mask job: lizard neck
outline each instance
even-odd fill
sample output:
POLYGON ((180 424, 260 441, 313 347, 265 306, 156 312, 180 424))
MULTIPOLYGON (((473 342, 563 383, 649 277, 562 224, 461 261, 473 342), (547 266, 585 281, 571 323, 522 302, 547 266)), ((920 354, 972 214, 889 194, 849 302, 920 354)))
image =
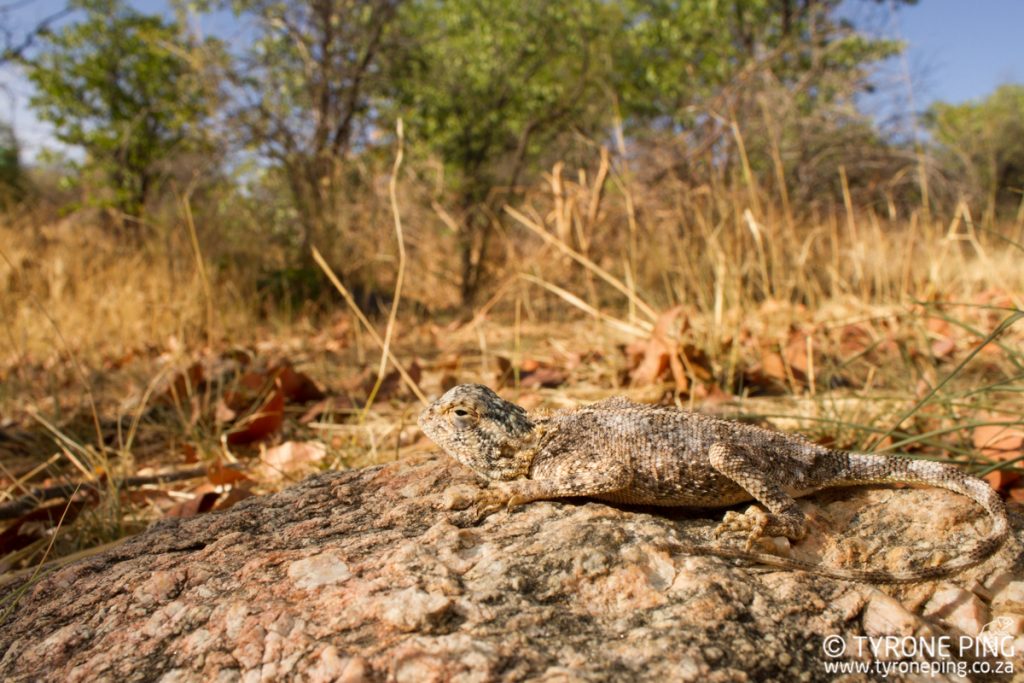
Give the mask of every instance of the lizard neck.
POLYGON ((490 480, 508 481, 527 477, 534 459, 541 448, 548 430, 545 426, 546 418, 525 417, 516 425, 516 430, 504 429, 498 434, 491 433, 487 438, 482 438, 483 445, 475 447, 468 452, 456 453, 456 458, 490 480))
POLYGON ((530 415, 530 430, 520 434, 517 439, 508 441, 503 445, 501 457, 488 465, 487 472, 481 472, 491 479, 508 480, 528 478, 535 458, 547 442, 550 435, 554 430, 548 418, 530 415))
POLYGON ((520 476, 531 477, 534 463, 538 455, 551 441, 552 436, 557 432, 557 425, 548 417, 539 417, 533 416, 534 427, 524 441, 518 454, 520 465, 525 468, 520 476))

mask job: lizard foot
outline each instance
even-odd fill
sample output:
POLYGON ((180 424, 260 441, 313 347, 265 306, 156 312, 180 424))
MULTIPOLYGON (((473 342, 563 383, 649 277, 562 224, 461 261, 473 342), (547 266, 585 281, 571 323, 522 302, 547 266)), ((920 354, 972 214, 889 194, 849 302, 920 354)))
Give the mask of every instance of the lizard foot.
POLYGON ((479 498, 482 490, 479 487, 467 484, 463 484, 449 487, 443 492, 439 506, 442 510, 456 510, 460 511, 465 510, 473 506, 479 498))
POLYGON ((511 508, 523 502, 508 487, 493 483, 486 489, 482 490, 472 508, 477 517, 478 521, 504 508, 510 513, 511 508))
POLYGON ((721 524, 716 527, 713 533, 714 537, 739 538, 744 539, 745 550, 751 550, 755 542, 765 535, 765 531, 771 517, 762 510, 752 506, 744 514, 733 511, 727 511, 721 524))

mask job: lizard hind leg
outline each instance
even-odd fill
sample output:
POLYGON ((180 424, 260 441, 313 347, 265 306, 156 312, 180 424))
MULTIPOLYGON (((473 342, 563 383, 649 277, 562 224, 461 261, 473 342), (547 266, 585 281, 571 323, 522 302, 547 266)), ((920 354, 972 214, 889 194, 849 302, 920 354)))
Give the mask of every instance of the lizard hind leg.
POLYGON ((753 506, 743 514, 731 511, 726 513, 722 523, 715 529, 714 536, 738 537, 745 538, 745 546, 749 550, 760 537, 784 536, 793 540, 803 539, 807 532, 807 520, 794 499, 779 485, 771 480, 773 469, 765 457, 761 457, 745 446, 720 442, 713 445, 708 452, 709 463, 720 473, 738 484, 758 502, 769 509, 767 513, 753 506))

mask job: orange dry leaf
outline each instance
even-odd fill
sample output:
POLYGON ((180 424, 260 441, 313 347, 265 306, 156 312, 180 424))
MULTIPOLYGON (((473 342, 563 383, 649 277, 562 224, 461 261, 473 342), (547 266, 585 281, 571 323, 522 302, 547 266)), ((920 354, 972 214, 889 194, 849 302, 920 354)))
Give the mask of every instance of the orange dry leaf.
POLYGON ((181 405, 188 402, 190 396, 194 395, 205 379, 205 375, 202 365, 196 361, 185 372, 177 374, 168 387, 162 394, 158 402, 174 405, 181 405))
POLYGON ((195 463, 199 461, 198 452, 197 448, 191 444, 186 443, 182 445, 183 462, 188 463, 195 463))
POLYGON ((997 491, 1006 490, 1011 485, 1020 479, 1020 475, 1016 472, 1000 469, 1002 470, 996 470, 984 476, 984 479, 989 483, 993 490, 997 491))
POLYGON ((812 363, 817 362, 815 355, 815 346, 812 333, 799 330, 793 330, 784 350, 785 359, 797 379, 803 379, 809 377, 812 363))
POLYGON ((678 393, 686 393, 689 388, 689 381, 682 361, 678 334, 687 327, 687 318, 680 325, 676 322, 683 311, 683 306, 677 306, 661 314, 649 339, 631 344, 627 349, 632 369, 629 374, 631 383, 635 386, 649 385, 659 381, 666 369, 670 370, 678 393))
POLYGON ((928 331, 933 333, 937 336, 941 336, 945 337, 950 335, 951 330, 951 326, 949 322, 942 318, 929 316, 926 320, 926 327, 928 331))
POLYGON ((946 336, 936 340, 931 343, 931 352, 936 359, 946 359, 952 356, 956 348, 956 341, 951 337, 946 336))
POLYGON ((874 340, 872 335, 867 325, 863 323, 858 324, 849 324, 844 326, 839 333, 839 352, 842 358, 846 359, 864 352, 873 344, 874 340))
POLYGON ((1007 495, 1008 499, 1024 506, 1024 487, 1015 487, 1007 490, 1007 495))
POLYGON ((261 458, 262 463, 260 469, 262 476, 268 480, 276 480, 287 476, 299 470, 311 469, 321 461, 326 455, 326 446, 318 441, 299 442, 289 441, 278 446, 268 449, 261 458))
POLYGON ((181 518, 190 517, 210 511, 221 494, 213 491, 207 491, 195 495, 190 499, 181 502, 173 506, 165 513, 165 517, 174 517, 181 518))
POLYGON ((288 402, 301 403, 306 403, 323 399, 326 395, 306 374, 295 371, 287 361, 272 373, 277 376, 285 398, 288 402))
POLYGON ((782 357, 779 353, 764 348, 762 351, 760 367, 761 374, 778 381, 783 382, 787 382, 787 375, 784 361, 782 357))
POLYGON ((243 484, 233 487, 223 496, 218 499, 214 506, 213 510, 223 510, 229 508, 238 502, 254 495, 249 484, 243 484))
MULTIPOLYGON (((542 387, 551 388, 559 386, 568 379, 569 371, 551 364, 533 359, 525 359, 518 370, 519 386, 523 388, 538 388, 542 387)), ((516 372, 510 359, 498 355, 496 359, 499 369, 498 383, 499 387, 507 385, 515 381, 516 372)))
POLYGON ((253 391, 260 391, 272 381, 271 376, 264 372, 249 371, 243 374, 238 378, 237 383, 239 387, 253 391))
POLYGON ((239 415, 244 415, 234 426, 228 438, 230 444, 243 444, 264 439, 278 430, 283 422, 283 410, 286 403, 305 403, 324 399, 325 394, 309 377, 295 371, 287 361, 268 371, 250 371, 243 374, 236 380, 236 390, 225 392, 224 397, 215 404, 214 417, 218 423, 229 423, 235 421, 239 415), (254 413, 253 408, 263 395, 263 403, 254 413))
MULTIPOLYGON (((401 375, 396 368, 385 375, 375 398, 376 401, 388 400, 397 396, 404 385, 401 375)), ((414 383, 419 383, 422 375, 422 369, 415 360, 405 370, 414 383)), ((364 378, 362 385, 363 392, 368 396, 376 381, 377 373, 371 373, 364 378)))
POLYGON ((215 462, 207 469, 207 477, 211 484, 218 485, 227 485, 250 480, 245 474, 237 469, 225 466, 219 462, 215 462))
MULTIPOLYGON (((972 435, 973 446, 985 456, 999 460, 1008 460, 1024 455, 1024 429, 1010 425, 983 425, 974 428, 972 435)), ((981 418, 996 421, 1014 421, 1010 416, 986 415, 981 418)))
POLYGON ((284 397, 280 387, 275 386, 257 411, 241 419, 228 435, 227 440, 229 444, 234 445, 246 444, 265 439, 279 430, 283 424, 284 412, 284 397))

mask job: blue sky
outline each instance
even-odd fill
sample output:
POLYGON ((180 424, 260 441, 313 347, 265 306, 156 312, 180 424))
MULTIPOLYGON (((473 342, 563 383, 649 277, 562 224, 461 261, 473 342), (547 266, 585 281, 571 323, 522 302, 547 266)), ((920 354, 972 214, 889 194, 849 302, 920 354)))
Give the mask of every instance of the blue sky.
MULTIPOLYGON (((882 95, 864 100, 864 105, 883 116, 922 110, 935 100, 957 102, 984 97, 1000 84, 1024 82, 1024 0, 920 0, 916 6, 907 6, 893 12, 889 1, 878 3, 871 0, 844 0, 841 12, 868 33, 905 40, 908 52, 880 68, 877 78, 882 95)), ((26 105, 31 88, 14 69, 0 67, 0 119, 13 121, 27 157, 31 158, 51 140, 47 127, 36 120, 26 105)), ((63 5, 62 0, 19 0, 17 9, 8 14, 8 21, 26 28, 63 5)), ((242 29, 231 26, 230 19, 223 15, 203 20, 205 30, 229 35, 242 29)), ((143 11, 167 11, 166 0, 134 0, 133 4, 143 11)), ((0 7, 12 4, 13 0, 0 0, 0 7)))
POLYGON ((875 76, 880 92, 877 96, 864 98, 862 105, 882 117, 905 115, 913 111, 922 111, 936 100, 956 103, 984 98, 1000 85, 1008 83, 1024 83, 1024 48, 1021 32, 1024 25, 1024 0, 920 0, 917 5, 899 7, 898 11, 891 11, 892 4, 888 1, 877 3, 870 0, 845 0, 840 11, 868 34, 898 39, 906 44, 905 53, 881 66, 875 76))
POLYGON ((982 98, 1004 83, 1024 81, 1024 0, 921 0, 919 5, 898 11, 897 18, 903 37, 908 43, 911 64, 924 72, 918 74, 915 86, 924 103, 938 99, 953 102, 982 98))

